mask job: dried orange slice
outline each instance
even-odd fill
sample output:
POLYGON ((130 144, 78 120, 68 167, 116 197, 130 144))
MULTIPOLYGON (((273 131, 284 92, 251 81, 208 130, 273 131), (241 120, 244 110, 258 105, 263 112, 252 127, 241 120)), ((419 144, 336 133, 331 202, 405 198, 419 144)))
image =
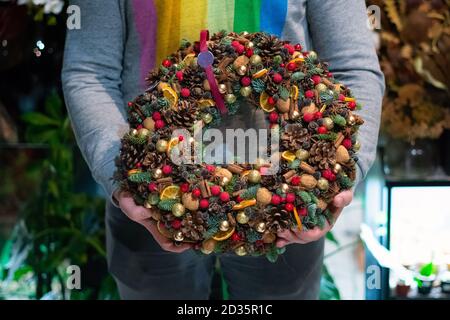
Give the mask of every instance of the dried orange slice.
POLYGON ((273 105, 269 104, 268 99, 270 96, 264 91, 265 92, 261 93, 259 102, 262 109, 266 112, 271 112, 275 110, 275 105, 273 105))
POLYGON ((164 96, 169 102, 170 106, 172 109, 176 109, 178 101, 178 96, 176 92, 168 85, 162 88, 162 91, 164 96))
POLYGON ((173 148, 177 146, 179 143, 179 139, 177 138, 173 138, 169 141, 168 146, 166 152, 169 157, 170 155, 170 154, 173 148))
POLYGON ((171 232, 164 227, 161 221, 157 221, 156 227, 157 225, 157 230, 164 236, 168 238, 172 238, 172 236, 171 232))
POLYGON ((203 99, 199 100, 198 104, 201 110, 202 109, 207 108, 215 106, 215 104, 214 100, 210 99, 203 99))
POLYGON ((349 97, 345 97, 344 101, 345 99, 345 102, 354 102, 355 100, 355 98, 349 97))
POLYGON ((227 231, 220 231, 215 234, 212 238, 217 241, 223 241, 231 237, 232 233, 233 234, 235 230, 234 226, 227 231))
POLYGON ((252 75, 252 76, 254 79, 258 79, 262 77, 268 73, 268 69, 264 69, 266 68, 262 69, 252 75))
POLYGON ((291 96, 293 100, 297 100, 298 99, 299 91, 298 87, 296 85, 292 85, 291 88, 290 92, 290 96, 291 96))
POLYGON ((172 186, 166 186, 168 187, 164 188, 160 195, 160 199, 162 200, 175 199, 179 199, 180 197, 180 187, 175 185, 170 185, 172 186))
POLYGON ((140 173, 142 171, 139 169, 132 169, 127 172, 128 176, 130 176, 134 174, 140 173))
POLYGON ((304 61, 304 58, 298 57, 297 58, 290 60, 289 63, 293 63, 298 64, 304 61))
POLYGON ((195 53, 189 53, 191 54, 187 54, 181 63, 187 67, 188 67, 192 64, 192 60, 193 61, 195 57, 195 53))
POLYGON ((294 153, 290 151, 284 151, 281 156, 283 159, 289 162, 295 161, 296 157, 295 153, 294 153))
POLYGON ((300 232, 301 232, 303 228, 302 225, 301 221, 296 208, 294 207, 293 211, 295 219, 297 223, 297 227, 300 232))
POLYGON ((254 206, 256 203, 256 199, 247 199, 249 200, 244 200, 237 204, 232 207, 232 210, 237 211, 237 210, 241 210, 251 206, 254 206))

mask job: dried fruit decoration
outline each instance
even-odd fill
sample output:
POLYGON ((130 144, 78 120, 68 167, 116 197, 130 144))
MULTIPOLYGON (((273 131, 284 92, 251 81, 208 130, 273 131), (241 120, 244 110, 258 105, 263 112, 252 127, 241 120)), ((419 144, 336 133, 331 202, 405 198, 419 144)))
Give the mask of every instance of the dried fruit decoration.
POLYGON ((128 117, 131 129, 123 138, 115 176, 123 189, 133 194, 136 203, 150 209, 165 235, 177 242, 185 241, 195 243, 195 247, 205 254, 216 252, 234 252, 238 255, 266 255, 271 259, 278 254, 274 244, 281 229, 305 230, 324 226, 330 214, 326 205, 341 190, 351 188, 355 177, 356 152, 359 145, 355 136, 363 121, 353 110, 360 108, 346 86, 337 82, 329 71, 327 63, 321 62, 315 52, 302 52, 302 47, 265 33, 222 33, 213 34, 206 47, 215 56, 211 61, 216 84, 206 79, 205 71, 197 62, 199 44, 184 42, 177 52, 166 58, 161 66, 150 73, 148 79, 149 89, 128 104, 128 117), (217 92, 229 115, 238 112, 242 100, 248 101, 267 115, 267 126, 280 129, 280 170, 277 175, 267 176, 263 174, 268 165, 262 161, 252 164, 234 164, 219 166, 204 163, 175 165, 170 159, 171 152, 179 151, 182 143, 195 144, 195 140, 172 135, 173 130, 182 128, 192 132, 196 122, 200 121, 208 127, 220 120, 222 114, 217 109, 217 92))

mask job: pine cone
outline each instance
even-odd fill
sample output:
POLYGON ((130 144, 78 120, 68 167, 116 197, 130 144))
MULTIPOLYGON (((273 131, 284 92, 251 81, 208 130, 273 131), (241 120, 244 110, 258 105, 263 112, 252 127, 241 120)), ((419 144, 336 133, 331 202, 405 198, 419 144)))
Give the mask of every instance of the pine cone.
POLYGON ((310 136, 307 128, 303 128, 301 124, 292 124, 287 126, 284 132, 281 137, 281 145, 284 150, 289 150, 294 151, 298 149, 302 148, 304 143, 309 140, 310 136))
POLYGON ((202 239, 202 235, 205 230, 204 226, 203 225, 204 221, 200 215, 196 213, 190 214, 192 213, 186 213, 184 218, 182 222, 182 225, 181 230, 185 238, 196 241, 198 241, 202 239))
POLYGON ((277 233, 283 229, 287 229, 291 226, 291 222, 290 215, 285 209, 280 209, 276 207, 269 208, 271 209, 265 211, 264 217, 266 222, 266 229, 273 233, 277 233))
POLYGON ((334 164, 336 155, 336 149, 333 142, 321 140, 315 143, 314 143, 310 150, 310 154, 309 161, 316 169, 328 169, 334 164))
POLYGON ((280 54, 284 44, 275 36, 267 34, 262 34, 259 41, 258 45, 261 50, 261 55, 267 56, 268 57, 272 57, 280 54))
POLYGON ((162 154, 155 151, 151 151, 147 152, 142 162, 142 165, 149 168, 154 169, 160 167, 160 166, 164 160, 165 156, 162 154))
POLYGON ((195 123, 198 119, 198 114, 199 112, 197 108, 192 107, 188 107, 172 113, 169 124, 170 123, 172 123, 178 127, 191 128, 195 123))
POLYGON ((136 167, 137 163, 143 162, 145 155, 143 151, 143 146, 139 145, 134 145, 128 141, 124 140, 123 139, 122 146, 120 156, 120 161, 127 171, 136 167))

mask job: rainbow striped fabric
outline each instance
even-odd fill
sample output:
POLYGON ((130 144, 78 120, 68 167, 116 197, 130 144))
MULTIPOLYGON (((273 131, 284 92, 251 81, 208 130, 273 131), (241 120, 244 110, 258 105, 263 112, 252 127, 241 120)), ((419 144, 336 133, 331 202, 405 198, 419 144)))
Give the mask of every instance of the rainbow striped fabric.
POLYGON ((177 49, 182 39, 193 41, 199 40, 199 31, 206 28, 212 33, 222 30, 239 32, 244 31, 252 32, 263 31, 280 36, 286 20, 288 0, 133 0, 133 6, 136 21, 136 25, 142 47, 141 68, 146 68, 145 73, 168 55, 177 49))

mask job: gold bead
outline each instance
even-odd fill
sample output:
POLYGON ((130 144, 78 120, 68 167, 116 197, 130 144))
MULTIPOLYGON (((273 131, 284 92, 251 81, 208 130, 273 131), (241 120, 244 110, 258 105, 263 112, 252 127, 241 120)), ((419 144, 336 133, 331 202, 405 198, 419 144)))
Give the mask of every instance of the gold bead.
POLYGON ((334 163, 333 172, 337 174, 338 173, 342 170, 342 166, 338 163, 336 163, 335 165, 334 163))
POLYGON ((254 47, 254 43, 250 41, 247 43, 247 48, 253 48, 254 47))
POLYGON ((250 63, 253 65, 257 65, 261 63, 262 61, 262 60, 261 56, 257 55, 252 55, 250 58, 250 63))
POLYGON ((235 95, 230 93, 231 94, 227 94, 225 97, 225 101, 230 104, 232 104, 237 101, 235 100, 237 99, 235 95))
POLYGON ((334 127, 334 123, 332 119, 330 117, 327 117, 323 118, 322 122, 325 127, 329 130, 330 130, 334 127))
POLYGON ((300 150, 297 150, 295 154, 297 158, 301 161, 304 161, 308 159, 309 157, 309 153, 308 151, 303 149, 298 149, 300 150))
POLYGON ((153 174, 154 178, 158 179, 162 177, 163 173, 161 169, 159 169, 159 168, 155 170, 153 174))
POLYGON ((147 129, 151 131, 154 131, 155 121, 150 117, 148 117, 144 120, 143 125, 146 129, 147 129))
POLYGON ((168 147, 168 142, 165 140, 161 139, 159 140, 158 140, 156 144, 156 148, 159 153, 163 153, 166 152, 166 151, 168 147))
POLYGON ((236 255, 240 256, 244 256, 248 253, 247 252, 244 246, 241 246, 235 249, 235 251, 236 255))
POLYGON ((202 242, 201 252, 208 255, 209 254, 210 254, 215 251, 214 250, 216 246, 217 241, 211 238, 202 242))
POLYGON ((248 181, 251 183, 259 183, 261 180, 261 175, 259 171, 257 170, 251 170, 248 175, 248 181))
POLYGON ((243 224, 244 224, 248 223, 249 219, 248 215, 243 211, 239 211, 237 215, 236 214, 236 219, 238 223, 243 224))
POLYGON ((264 222, 259 222, 261 223, 258 223, 256 227, 256 231, 260 233, 264 233, 266 230, 266 226, 264 222))
POLYGON ((138 134, 138 130, 136 129, 131 129, 130 131, 130 135, 135 136, 138 134))
POLYGON ((202 116, 202 120, 207 124, 209 124, 212 120, 212 115, 210 113, 206 113, 202 116))
POLYGON ((230 181, 230 179, 226 177, 222 177, 220 181, 220 185, 223 186, 227 185, 230 181))
POLYGON ((258 170, 265 165, 265 160, 262 158, 257 158, 255 161, 254 168, 258 170))
POLYGON ((221 94, 225 94, 227 91, 227 86, 224 84, 220 84, 219 87, 219 91, 221 94))
POLYGON ((352 115, 351 114, 348 118, 348 120, 347 120, 349 125, 353 126, 356 122, 356 118, 352 115))
POLYGON ((252 88, 249 86, 245 86, 247 87, 242 87, 240 90, 240 94, 244 97, 248 97, 251 93, 252 92, 252 88))
POLYGON ((281 189, 283 193, 287 193, 289 190, 289 185, 285 183, 284 182, 281 186, 281 189))
POLYGON ((220 230, 225 232, 229 230, 230 226, 229 222, 226 220, 224 220, 220 222, 219 228, 220 230))
POLYGON ((180 242, 184 240, 184 236, 182 232, 180 231, 179 231, 175 233, 174 236, 174 240, 180 242))
POLYGON ((327 90, 328 89, 327 87, 324 83, 320 83, 316 85, 315 89, 319 92, 323 92, 327 90))
POLYGON ((296 120, 300 118, 300 113, 296 110, 294 111, 293 111, 290 118, 293 120, 296 120))
POLYGON ((309 58, 314 61, 314 60, 318 59, 316 58, 318 57, 316 52, 314 51, 309 51, 308 55, 308 59, 309 58))
POLYGON ((243 65, 239 67, 236 72, 240 75, 242 76, 246 74, 247 70, 247 66, 243 65))
POLYGON ((329 184, 328 180, 324 179, 326 178, 321 178, 318 180, 317 187, 321 190, 327 190, 329 188, 329 184))
POLYGON ((249 32, 247 31, 243 31, 239 34, 242 36, 245 36, 249 34, 249 32))
POLYGON ((138 131, 138 136, 144 138, 149 136, 150 135, 150 131, 148 129, 144 128, 140 128, 138 131))
POLYGON ((353 147, 355 151, 359 151, 361 147, 361 145, 360 141, 356 141, 353 146, 353 147))
POLYGON ((177 203, 172 206, 172 213, 174 216, 179 217, 183 216, 185 213, 185 208, 181 203, 177 203))

